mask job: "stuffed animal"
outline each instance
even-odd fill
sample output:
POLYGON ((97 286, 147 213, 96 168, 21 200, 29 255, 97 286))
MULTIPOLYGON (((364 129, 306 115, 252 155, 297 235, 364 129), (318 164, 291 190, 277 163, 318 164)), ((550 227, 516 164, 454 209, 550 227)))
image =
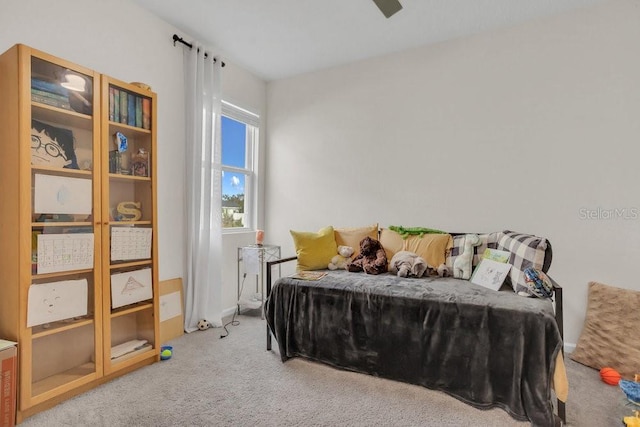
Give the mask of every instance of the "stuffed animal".
POLYGON ((440 230, 428 228, 420 227, 410 227, 396 226, 390 225, 389 229, 396 232, 401 235, 403 239, 407 239, 411 235, 417 235, 421 238, 426 234, 444 234, 445 232, 440 230))
POLYGON ((389 264, 389 272, 395 274, 399 277, 422 277, 427 271, 429 267, 426 261, 417 254, 409 251, 400 251, 394 254, 389 264))
POLYGON ((451 274, 449 268, 443 262, 437 269, 437 275, 440 277, 449 277, 451 274))
POLYGON ((398 251, 392 258, 389 264, 389 272, 395 274, 399 277, 411 277, 434 276, 445 277, 449 276, 449 270, 445 264, 441 264, 437 269, 428 264, 424 259, 414 252, 406 251, 398 251))
POLYGON ((333 257, 328 265, 328 269, 333 270, 341 269, 345 269, 353 254, 354 250, 352 247, 348 246, 339 245, 337 249, 339 253, 333 257))
POLYGON ((463 248, 463 252, 456 258, 453 264, 453 277, 468 280, 470 279, 472 270, 472 263, 474 255, 474 247, 481 244, 481 240, 477 234, 466 234, 463 248))
POLYGON ((351 261, 347 265, 347 270, 351 272, 358 272, 363 271, 367 274, 372 274, 374 275, 383 273, 387 271, 387 261, 386 254, 380 242, 377 240, 367 236, 360 243, 360 253, 351 261))

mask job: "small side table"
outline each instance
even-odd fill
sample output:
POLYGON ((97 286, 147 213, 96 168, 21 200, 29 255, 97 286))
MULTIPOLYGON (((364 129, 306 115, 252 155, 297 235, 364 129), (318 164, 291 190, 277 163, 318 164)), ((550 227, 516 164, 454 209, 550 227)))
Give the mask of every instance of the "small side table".
MULTIPOLYGON (((277 245, 271 245, 267 244, 259 245, 255 244, 237 248, 237 305, 238 315, 242 306, 246 306, 252 309, 263 307, 265 297, 264 292, 265 271, 264 270, 266 263, 270 261, 279 260, 281 256, 281 247, 277 245), (256 285, 256 293, 260 293, 260 300, 241 300, 241 293, 242 281, 249 275, 255 275, 256 285), (250 260, 243 257, 244 250, 254 252, 250 260), (241 263, 244 266, 241 272, 241 263)), ((264 313, 260 316, 264 319, 264 313)))

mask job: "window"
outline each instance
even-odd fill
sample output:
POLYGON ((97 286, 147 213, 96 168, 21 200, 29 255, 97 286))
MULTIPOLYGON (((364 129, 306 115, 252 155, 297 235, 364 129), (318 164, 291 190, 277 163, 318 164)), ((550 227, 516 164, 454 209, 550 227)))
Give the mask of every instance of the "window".
POLYGON ((224 229, 248 229, 254 226, 252 215, 254 210, 256 195, 256 181, 255 170, 258 136, 259 116, 224 101, 222 105, 221 130, 222 152, 222 223, 224 229))

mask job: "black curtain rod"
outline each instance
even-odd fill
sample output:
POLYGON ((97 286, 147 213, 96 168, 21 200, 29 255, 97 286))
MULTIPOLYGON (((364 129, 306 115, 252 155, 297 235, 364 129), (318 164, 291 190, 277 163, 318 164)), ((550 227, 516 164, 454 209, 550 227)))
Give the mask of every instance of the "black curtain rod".
MULTIPOLYGON (((174 34, 173 37, 173 43, 175 47, 176 43, 177 42, 178 42, 190 48, 193 48, 193 45, 184 40, 184 39, 176 34, 174 34)), ((226 66, 225 62, 221 61, 221 66, 224 67, 226 66)), ((214 63, 217 62, 217 58, 213 58, 214 63)), ((205 51, 205 59, 206 57, 207 59, 208 55, 205 51)))

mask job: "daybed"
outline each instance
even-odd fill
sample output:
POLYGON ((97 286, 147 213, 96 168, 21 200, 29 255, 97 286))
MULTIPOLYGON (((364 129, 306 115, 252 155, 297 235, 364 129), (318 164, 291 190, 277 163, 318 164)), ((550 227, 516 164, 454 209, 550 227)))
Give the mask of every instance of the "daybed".
MULTIPOLYGON (((562 289, 555 283, 553 300, 522 297, 513 292, 498 292, 475 285, 466 280, 443 277, 402 278, 391 274, 371 275, 340 270, 330 271, 321 280, 313 281, 281 277, 271 287, 271 272, 274 265, 299 259, 291 257, 268 263, 265 314, 267 322, 267 349, 271 349, 271 332, 275 336, 283 362, 293 357, 302 357, 331 365, 335 367, 415 384, 442 391, 478 408, 501 407, 517 420, 529 420, 533 425, 552 426, 556 423, 551 388, 567 390, 562 355, 562 289)), ((551 245, 546 241, 542 269, 547 272, 552 258, 551 245)), ((558 393, 558 415, 564 422, 566 393, 558 393)))

